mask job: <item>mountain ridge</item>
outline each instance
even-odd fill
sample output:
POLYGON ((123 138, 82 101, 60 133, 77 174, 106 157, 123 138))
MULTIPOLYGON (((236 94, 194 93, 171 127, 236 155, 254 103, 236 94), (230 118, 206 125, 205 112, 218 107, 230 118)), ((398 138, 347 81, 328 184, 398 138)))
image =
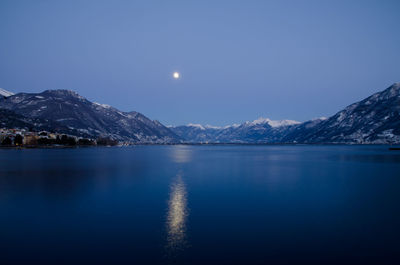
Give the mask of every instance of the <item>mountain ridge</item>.
POLYGON ((307 121, 300 123, 292 120, 274 121, 268 118, 260 118, 251 122, 248 121, 234 127, 229 126, 223 127, 215 127, 211 130, 203 127, 202 131, 197 131, 202 125, 197 125, 197 129, 189 125, 170 127, 175 133, 184 139, 189 142, 228 143, 374 143, 378 144, 395 143, 400 143, 400 83, 395 83, 384 90, 376 93, 362 100, 352 104, 328 118, 323 117, 307 121))
POLYGON ((68 128, 93 137, 109 137, 115 140, 132 142, 137 143, 171 143, 180 141, 179 137, 169 129, 158 122, 152 121, 142 114, 134 111, 128 112, 123 112, 113 107, 97 103, 93 103, 72 90, 59 89, 57 90, 48 90, 38 93, 19 93, 6 98, 0 99, 0 108, 11 110, 18 114, 26 117, 52 120, 68 128))
POLYGON ((14 94, 5 90, 0 99, 0 109, 2 109, 2 126, 12 126, 9 124, 31 124, 39 128, 49 128, 54 127, 86 136, 101 137, 106 136, 119 141, 127 141, 135 143, 228 143, 334 143, 384 144, 400 143, 400 83, 394 83, 393 85, 364 99, 349 105, 328 118, 323 117, 303 122, 292 120, 275 120, 261 117, 255 120, 233 125, 221 126, 204 125, 191 123, 187 125, 175 126, 165 126, 157 120, 151 120, 144 115, 136 111, 124 112, 108 105, 90 101, 73 91, 64 89, 48 90, 38 93, 20 93, 14 94), (50 126, 44 126, 45 120, 50 126))

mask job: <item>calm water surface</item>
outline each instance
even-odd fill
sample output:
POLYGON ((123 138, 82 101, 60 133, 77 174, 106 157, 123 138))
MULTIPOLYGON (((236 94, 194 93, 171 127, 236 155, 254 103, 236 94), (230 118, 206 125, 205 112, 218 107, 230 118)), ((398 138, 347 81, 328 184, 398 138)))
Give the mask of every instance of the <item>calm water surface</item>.
POLYGON ((0 149, 0 264, 261 264, 400 264, 400 151, 390 151, 384 146, 139 146, 122 148, 38 149, 24 150, 0 149))

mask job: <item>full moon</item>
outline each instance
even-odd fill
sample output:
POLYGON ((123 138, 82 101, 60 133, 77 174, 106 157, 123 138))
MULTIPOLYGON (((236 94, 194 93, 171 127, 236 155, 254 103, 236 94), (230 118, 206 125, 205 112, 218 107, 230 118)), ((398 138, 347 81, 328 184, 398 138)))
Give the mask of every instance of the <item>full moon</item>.
POLYGON ((174 80, 175 79, 179 79, 180 77, 180 73, 178 72, 174 72, 173 75, 174 80))

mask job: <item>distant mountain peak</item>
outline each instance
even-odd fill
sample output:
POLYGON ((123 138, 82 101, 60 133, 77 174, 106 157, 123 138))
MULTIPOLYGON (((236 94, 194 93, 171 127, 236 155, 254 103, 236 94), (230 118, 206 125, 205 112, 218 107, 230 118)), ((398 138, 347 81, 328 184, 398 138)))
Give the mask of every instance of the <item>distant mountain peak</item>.
POLYGON ((201 130, 205 130, 206 129, 203 125, 199 124, 196 124, 191 123, 187 124, 188 127, 192 127, 197 128, 201 130))
POLYGON ((286 126, 299 124, 302 123, 294 120, 272 120, 268 118, 265 118, 261 117, 251 122, 247 123, 253 125, 267 124, 274 128, 284 126, 286 126))
POLYGON ((203 126, 207 129, 220 129, 224 127, 219 126, 215 126, 207 124, 208 125, 203 126))
MULTIPOLYGON (((219 126, 215 126, 207 124, 208 125, 205 125, 189 123, 189 124, 186 125, 186 126, 202 130, 210 129, 213 130, 217 130, 225 128, 228 128, 232 126, 236 126, 236 124, 232 125, 228 125, 223 127, 219 126)), ((174 127, 176 126, 171 126, 174 127)))

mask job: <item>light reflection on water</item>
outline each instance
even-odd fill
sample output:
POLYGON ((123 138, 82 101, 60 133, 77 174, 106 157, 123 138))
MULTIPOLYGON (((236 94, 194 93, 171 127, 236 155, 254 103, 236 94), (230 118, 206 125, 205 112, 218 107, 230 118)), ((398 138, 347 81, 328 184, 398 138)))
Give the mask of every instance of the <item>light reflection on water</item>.
POLYGON ((171 189, 170 194, 168 205, 167 222, 167 250, 170 255, 176 254, 176 252, 183 249, 187 246, 186 235, 186 221, 188 216, 187 199, 187 194, 185 184, 182 179, 181 174, 178 174, 172 183, 170 189, 171 189))
POLYGON ((192 159, 192 153, 193 151, 191 147, 189 146, 178 145, 173 147, 175 148, 172 150, 171 157, 173 162, 178 163, 187 163, 191 161, 192 159))
POLYGON ((399 212, 400 156, 396 151, 389 151, 387 146, 136 146, 124 148, 34 149, 15 150, 0 149, 0 248, 1 264, 58 264, 62 259, 64 264, 77 264, 76 259, 96 264, 323 264, 399 264, 398 245, 400 216, 399 212))

